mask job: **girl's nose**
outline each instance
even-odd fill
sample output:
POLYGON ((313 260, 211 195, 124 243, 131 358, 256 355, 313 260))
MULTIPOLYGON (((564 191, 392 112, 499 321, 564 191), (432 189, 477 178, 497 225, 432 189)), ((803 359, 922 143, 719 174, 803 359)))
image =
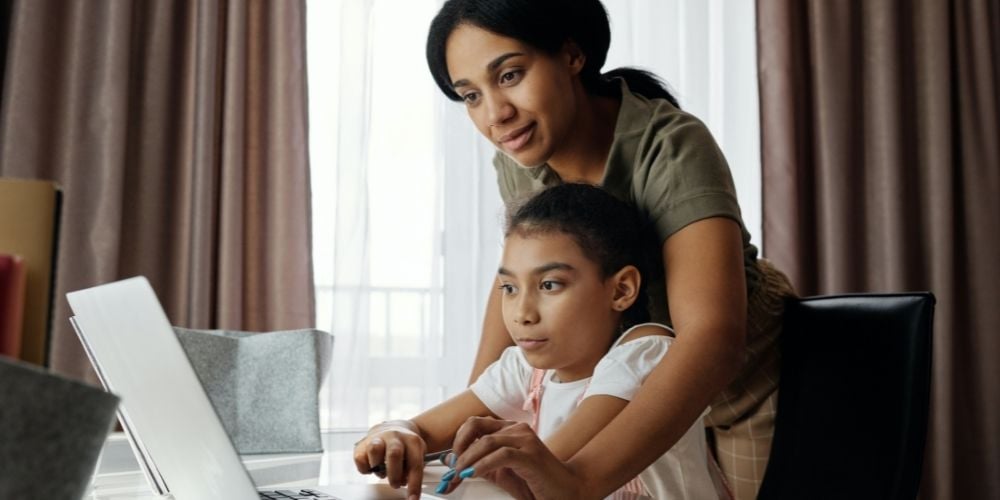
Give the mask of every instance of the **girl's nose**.
POLYGON ((526 326, 536 324, 539 319, 537 311, 531 298, 527 294, 523 294, 518 303, 514 319, 515 323, 522 326, 526 326))

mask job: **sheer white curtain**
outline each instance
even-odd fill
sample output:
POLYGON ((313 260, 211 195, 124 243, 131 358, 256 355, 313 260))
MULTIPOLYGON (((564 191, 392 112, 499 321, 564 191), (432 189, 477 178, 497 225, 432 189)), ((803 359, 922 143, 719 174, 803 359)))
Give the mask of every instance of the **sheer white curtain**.
MULTIPOLYGON (((364 427, 384 419, 409 417, 464 388, 478 341, 484 305, 500 254, 502 209, 491 164, 493 149, 473 128, 462 106, 446 100, 432 83, 423 54, 427 27, 442 0, 313 0, 308 4, 311 160, 313 168, 314 246, 317 292, 318 325, 335 333, 334 363, 322 396, 323 427, 364 427)), ((699 116, 710 126, 731 161, 748 227, 759 237, 759 160, 753 0, 605 0, 612 19, 613 40, 607 68, 633 64, 655 71, 672 85, 685 108, 699 116)))

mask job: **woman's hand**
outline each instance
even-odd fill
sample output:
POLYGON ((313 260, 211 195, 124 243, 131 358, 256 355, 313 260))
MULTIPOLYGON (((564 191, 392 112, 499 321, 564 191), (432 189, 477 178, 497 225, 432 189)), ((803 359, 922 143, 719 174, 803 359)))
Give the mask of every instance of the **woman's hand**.
POLYGON ((387 422, 374 426, 365 438, 356 443, 353 456, 357 470, 363 474, 374 473, 381 478, 387 478, 391 487, 396 488, 407 486, 408 498, 415 498, 420 495, 424 463, 423 458, 427 445, 412 422, 402 420, 387 422), (384 468, 378 467, 384 463, 384 468))
POLYGON ((457 475, 444 492, 450 492, 459 484, 463 473, 468 477, 482 477, 496 484, 517 499, 528 500, 582 499, 587 497, 581 485, 581 481, 566 464, 555 457, 527 424, 482 417, 471 417, 458 431, 453 446, 457 459, 453 466, 457 475))

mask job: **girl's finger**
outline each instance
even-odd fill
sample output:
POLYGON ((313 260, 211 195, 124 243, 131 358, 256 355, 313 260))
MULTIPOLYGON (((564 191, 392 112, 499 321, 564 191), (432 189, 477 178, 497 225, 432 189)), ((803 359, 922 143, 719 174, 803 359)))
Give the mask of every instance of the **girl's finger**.
POLYGON ((371 472, 371 466, 369 465, 368 448, 368 444, 366 441, 355 446, 353 456, 354 462, 358 471, 363 474, 367 474, 371 472))
MULTIPOLYGON (((454 468, 460 472, 474 465, 484 457, 504 448, 519 449, 526 446, 533 446, 540 442, 535 434, 527 424, 521 423, 506 422, 507 425, 492 433, 486 434, 480 434, 480 437, 469 444, 460 452, 454 468)), ((484 423, 471 424, 470 435, 484 428, 490 428, 492 424, 484 423)), ((455 443, 456 449, 458 449, 458 443, 455 443)))
POLYGON ((385 441, 381 438, 376 437, 370 440, 367 445, 366 450, 368 470, 370 471, 372 468, 384 462, 385 448, 385 441))
POLYGON ((420 494, 422 484, 424 460, 425 446, 421 440, 413 440, 406 448, 406 466, 408 470, 406 471, 405 484, 407 485, 408 497, 420 494))
MULTIPOLYGON (((476 477, 481 477, 497 471, 502 468, 520 469, 524 466, 525 456, 519 449, 511 446, 491 446, 478 451, 476 460, 472 460, 466 465, 461 465, 462 469, 456 469, 460 478, 465 479, 476 477)), ((465 461, 465 456, 459 461, 465 461)))
POLYGON ((468 447, 475 441, 483 436, 495 433, 505 428, 515 424, 515 422, 507 421, 486 417, 470 417, 459 429, 453 442, 453 452, 460 457, 468 447))
POLYGON ((392 488, 397 488, 403 485, 405 478, 404 461, 406 450, 403 442, 398 439, 389 439, 386 443, 385 454, 386 474, 389 484, 392 488))

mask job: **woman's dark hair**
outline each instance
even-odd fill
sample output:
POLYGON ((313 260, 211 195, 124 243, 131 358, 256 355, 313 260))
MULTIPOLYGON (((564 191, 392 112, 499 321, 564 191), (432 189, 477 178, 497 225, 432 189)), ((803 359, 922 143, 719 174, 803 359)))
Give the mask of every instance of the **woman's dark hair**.
MULTIPOLYGON (((585 256, 599 265, 603 279, 607 279, 628 265, 635 266, 643 277, 644 260, 639 217, 635 209, 598 186, 579 183, 563 183, 543 190, 509 212, 507 217, 505 235, 517 234, 524 235, 562 233, 572 237, 585 256)), ((648 302, 644 279, 640 279, 640 285, 636 299, 622 315, 622 330, 649 321, 648 302)))
POLYGON ((430 70, 438 86, 450 100, 461 101, 460 96, 454 91, 447 67, 445 50, 448 37, 460 24, 470 24, 502 36, 516 39, 547 53, 555 54, 571 39, 587 57, 580 75, 581 81, 589 93, 600 95, 616 95, 617 88, 612 79, 618 77, 625 80, 631 91, 650 99, 662 98, 679 108, 678 102, 660 79, 650 72, 635 68, 619 68, 603 74, 601 70, 605 62, 610 42, 610 26, 607 12, 599 0, 447 0, 432 21, 427 39, 426 56, 430 70))

